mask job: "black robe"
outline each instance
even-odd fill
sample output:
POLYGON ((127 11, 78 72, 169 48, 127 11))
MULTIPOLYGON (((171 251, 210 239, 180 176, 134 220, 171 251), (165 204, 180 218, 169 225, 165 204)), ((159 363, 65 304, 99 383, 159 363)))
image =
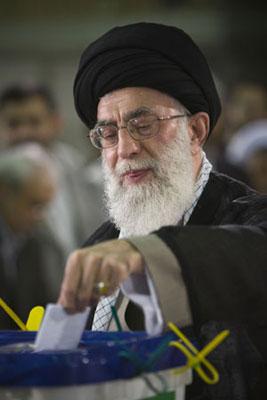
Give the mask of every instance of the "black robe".
MULTIPOLYGON (((166 226, 155 232, 169 247, 177 258, 181 267, 184 281, 187 289, 193 320, 193 330, 201 344, 207 343, 222 329, 230 328, 231 336, 209 356, 209 360, 215 364, 220 374, 220 382, 213 386, 203 385, 196 377, 187 390, 187 399, 214 399, 227 400, 264 399, 263 391, 267 381, 266 367, 267 363, 267 196, 259 194, 243 184, 224 175, 212 172, 208 182, 186 227, 166 226)), ((85 245, 89 245, 118 237, 119 233, 111 222, 106 222, 89 238, 85 245)), ((140 328, 143 320, 139 310, 130 302, 126 315, 126 320, 130 328, 140 328)))

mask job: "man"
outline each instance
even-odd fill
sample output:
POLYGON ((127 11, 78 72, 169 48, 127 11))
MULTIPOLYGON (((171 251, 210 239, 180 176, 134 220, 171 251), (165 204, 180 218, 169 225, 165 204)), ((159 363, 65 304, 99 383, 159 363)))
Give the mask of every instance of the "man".
MULTIPOLYGON (((236 83, 230 88, 225 100, 224 127, 221 137, 221 143, 217 148, 216 166, 217 170, 249 184, 251 187, 261 191, 265 190, 266 184, 264 186, 265 166, 264 157, 261 153, 257 154, 251 165, 248 165, 248 169, 239 163, 240 158, 246 159, 246 154, 242 151, 246 146, 247 140, 245 136, 241 138, 241 134, 253 127, 253 123, 261 125, 262 121, 266 120, 267 116, 267 90, 265 86, 259 82, 247 81, 242 81, 236 83), (234 150, 239 154, 237 158, 231 156, 233 146, 237 149, 237 145, 241 139, 242 143, 240 149, 234 150), (254 181, 260 183, 259 187, 254 185, 254 181), (252 166, 252 172, 249 171, 252 166), (254 172, 254 165, 256 169, 254 172)), ((258 141, 258 133, 256 128, 255 139, 252 134, 250 142, 254 141, 255 145, 258 141)))
POLYGON ((63 128, 63 122, 54 97, 48 87, 40 84, 33 84, 22 83, 7 86, 0 95, 0 123, 2 142, 8 147, 29 141, 33 141, 42 145, 49 153, 58 171, 59 177, 59 189, 46 217, 46 225, 50 235, 62 253, 62 263, 64 263, 70 252, 86 239, 88 227, 92 225, 92 231, 103 220, 99 207, 95 205, 97 196, 94 192, 94 185, 86 185, 81 170, 85 163, 83 156, 72 146, 60 140, 63 128), (92 210, 88 214, 88 208, 92 210), (61 224, 64 219, 64 226, 61 224))
POLYGON ((258 120, 265 119, 267 116, 267 91, 265 86, 261 82, 247 81, 239 81, 229 88, 226 100, 225 109, 226 130, 225 135, 227 135, 226 139, 230 140, 237 130, 248 123, 258 120))
POLYGON ((225 153, 224 158, 228 166, 235 167, 244 172, 247 178, 247 181, 251 187, 260 192, 267 194, 267 119, 259 119, 248 123, 247 123, 238 130, 229 141, 225 149, 225 153))
POLYGON ((55 100, 47 87, 41 85, 15 84, 5 88, 1 94, 0 101, 2 137, 4 136, 6 142, 10 145, 27 141, 36 141, 47 147, 51 147, 60 134, 62 127, 62 122, 56 106, 55 100))
MULTIPOLYGON (((110 325, 103 310, 106 304, 115 303, 119 309, 124 305, 119 288, 135 303, 144 308, 146 330, 159 333, 170 319, 180 327, 191 325, 201 345, 210 340, 223 328, 228 327, 231 332, 230 338, 209 357, 220 370, 220 383, 212 387, 204 386, 195 378, 187 393, 187 399, 246 399, 261 389, 253 387, 255 380, 260 386, 258 368, 263 366, 266 355, 265 337, 267 320, 266 267, 267 250, 266 241, 267 200, 241 183, 214 172, 202 149, 220 114, 220 101, 207 63, 203 55, 187 34, 177 28, 151 23, 139 23, 113 29, 91 44, 82 55, 74 86, 75 105, 79 115, 89 128, 91 142, 101 150, 106 182, 106 196, 110 219, 87 242, 84 248, 73 253, 67 263, 59 301, 67 309, 74 312, 96 303, 101 295, 110 295, 99 302, 93 321, 93 329, 107 329, 110 325)), ((144 329, 141 311, 130 302, 125 311, 125 322, 130 329, 144 329)))
MULTIPOLYGON (((36 233, 35 229, 42 220, 48 207, 55 195, 57 186, 57 177, 51 160, 47 153, 37 144, 27 143, 1 152, 0 163, 0 274, 0 295, 21 317, 25 321, 31 308, 39 304, 45 304, 52 299, 50 287, 58 287, 60 275, 54 274, 54 283, 48 282, 49 270, 43 269, 42 257, 38 240, 34 237, 36 233)), ((1 309, 0 316, 0 325, 2 329, 17 328, 1 309)))

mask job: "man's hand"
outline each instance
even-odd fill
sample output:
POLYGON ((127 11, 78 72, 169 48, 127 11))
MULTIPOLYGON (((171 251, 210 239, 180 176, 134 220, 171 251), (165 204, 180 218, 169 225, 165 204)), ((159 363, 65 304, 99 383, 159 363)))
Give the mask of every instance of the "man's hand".
POLYGON ((83 310, 86 306, 95 304, 101 295, 96 289, 98 283, 102 281, 107 289, 105 295, 109 295, 113 293, 123 281, 127 279, 130 274, 141 273, 144 271, 144 260, 141 254, 128 242, 124 240, 111 240, 89 247, 74 251, 69 257, 66 266, 60 294, 58 301, 64 308, 70 312, 75 312, 83 310))

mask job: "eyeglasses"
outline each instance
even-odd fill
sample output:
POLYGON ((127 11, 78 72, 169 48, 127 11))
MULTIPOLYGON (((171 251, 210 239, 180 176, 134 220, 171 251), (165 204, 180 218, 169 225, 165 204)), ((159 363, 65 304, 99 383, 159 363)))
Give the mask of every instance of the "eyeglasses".
POLYGON ((98 125, 89 132, 88 136, 95 147, 99 149, 103 149, 112 147, 118 145, 118 133, 120 129, 126 129, 132 138, 137 141, 142 141, 151 138, 155 136, 159 133, 160 126, 160 122, 166 120, 170 120, 174 119, 188 116, 188 114, 184 114, 168 116, 164 117, 158 117, 153 114, 147 114, 128 120, 125 126, 121 126, 119 127, 115 125, 110 123, 98 125))

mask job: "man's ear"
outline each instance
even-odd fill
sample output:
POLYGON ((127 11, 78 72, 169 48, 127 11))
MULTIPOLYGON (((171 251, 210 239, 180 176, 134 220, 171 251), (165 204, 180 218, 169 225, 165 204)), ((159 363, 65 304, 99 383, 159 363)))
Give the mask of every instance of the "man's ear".
POLYGON ((189 117, 189 129, 191 141, 191 144, 192 154, 195 154, 204 144, 208 136, 209 132, 210 124, 209 115, 205 112, 199 112, 189 117))

